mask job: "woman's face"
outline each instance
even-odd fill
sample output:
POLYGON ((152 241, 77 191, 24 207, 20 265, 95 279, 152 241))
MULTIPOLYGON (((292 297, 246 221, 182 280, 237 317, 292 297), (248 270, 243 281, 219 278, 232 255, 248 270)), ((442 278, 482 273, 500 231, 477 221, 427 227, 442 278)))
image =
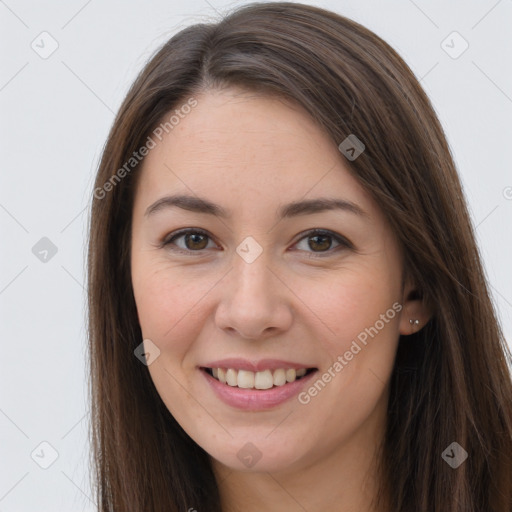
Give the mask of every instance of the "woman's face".
POLYGON ((388 384, 400 332, 408 335, 412 328, 406 315, 408 290, 402 287, 402 258, 395 237, 375 203, 351 175, 343 155, 305 112, 274 99, 231 89, 196 95, 197 105, 148 153, 138 182, 133 213, 131 267, 134 293, 146 351, 152 354, 147 369, 165 405, 187 433, 217 461, 234 469, 260 471, 298 470, 347 450, 370 450, 383 431, 386 414, 388 384))

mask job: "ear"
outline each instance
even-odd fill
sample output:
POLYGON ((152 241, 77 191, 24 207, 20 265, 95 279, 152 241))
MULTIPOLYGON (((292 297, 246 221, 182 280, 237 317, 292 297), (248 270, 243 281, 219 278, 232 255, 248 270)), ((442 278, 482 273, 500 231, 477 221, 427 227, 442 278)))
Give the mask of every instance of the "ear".
POLYGON ((423 328, 433 315, 433 308, 426 302, 422 293, 411 280, 407 280, 403 292, 402 303, 403 307, 400 320, 399 331, 401 335, 410 335, 415 333, 423 328))

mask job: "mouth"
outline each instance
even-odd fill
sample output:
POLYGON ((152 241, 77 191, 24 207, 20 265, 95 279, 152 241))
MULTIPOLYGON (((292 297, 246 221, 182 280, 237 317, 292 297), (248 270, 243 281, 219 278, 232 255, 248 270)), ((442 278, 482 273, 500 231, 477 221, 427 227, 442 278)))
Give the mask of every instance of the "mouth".
POLYGON ((267 390, 282 387, 304 378, 318 369, 316 368, 277 368, 254 372, 249 370, 233 368, 209 367, 200 367, 201 370, 217 381, 227 386, 234 388, 258 390, 267 390))

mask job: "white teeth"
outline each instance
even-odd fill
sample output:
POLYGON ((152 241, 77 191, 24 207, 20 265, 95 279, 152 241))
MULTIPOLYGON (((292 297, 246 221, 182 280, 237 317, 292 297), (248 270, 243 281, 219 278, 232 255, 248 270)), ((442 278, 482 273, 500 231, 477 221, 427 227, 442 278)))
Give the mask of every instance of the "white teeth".
POLYGON ((267 370, 260 372, 256 372, 254 382, 254 387, 257 389, 270 389, 273 385, 273 377, 271 371, 267 369, 267 370))
POLYGON ((296 380, 296 370, 294 369, 287 369, 286 372, 286 378, 287 382, 292 382, 296 380))
POLYGON ((233 386, 237 386, 237 371, 233 369, 227 369, 226 374, 226 381, 228 385, 233 386))
POLYGON ((274 371, 273 380, 273 382, 275 386, 281 386, 285 384, 286 382, 286 373, 284 369, 278 369, 274 371))
POLYGON ((233 387, 238 387, 244 389, 261 389, 259 390, 269 389, 275 386, 281 386, 293 382, 297 379, 304 376, 307 371, 306 367, 297 370, 293 369, 277 369, 273 371, 269 369, 263 371, 255 372, 244 370, 238 370, 231 368, 226 369, 222 368, 211 368, 212 376, 223 383, 233 387))
POLYGON ((237 379, 238 387, 243 388, 252 388, 254 387, 255 379, 255 375, 253 372, 244 370, 239 370, 237 379))

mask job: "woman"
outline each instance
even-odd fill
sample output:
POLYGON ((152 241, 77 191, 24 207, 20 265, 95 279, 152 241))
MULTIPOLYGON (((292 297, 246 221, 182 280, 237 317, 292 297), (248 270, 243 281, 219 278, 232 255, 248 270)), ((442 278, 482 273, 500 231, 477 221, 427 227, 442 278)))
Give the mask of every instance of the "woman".
POLYGON ((99 510, 122 511, 296 511, 512 511, 512 391, 509 353, 496 319, 463 195, 447 142, 430 103, 409 68, 389 45, 359 24, 325 10, 294 3, 269 3, 244 6, 217 24, 191 26, 176 35, 158 51, 133 84, 112 127, 96 178, 90 231, 89 282, 92 441, 99 510))

